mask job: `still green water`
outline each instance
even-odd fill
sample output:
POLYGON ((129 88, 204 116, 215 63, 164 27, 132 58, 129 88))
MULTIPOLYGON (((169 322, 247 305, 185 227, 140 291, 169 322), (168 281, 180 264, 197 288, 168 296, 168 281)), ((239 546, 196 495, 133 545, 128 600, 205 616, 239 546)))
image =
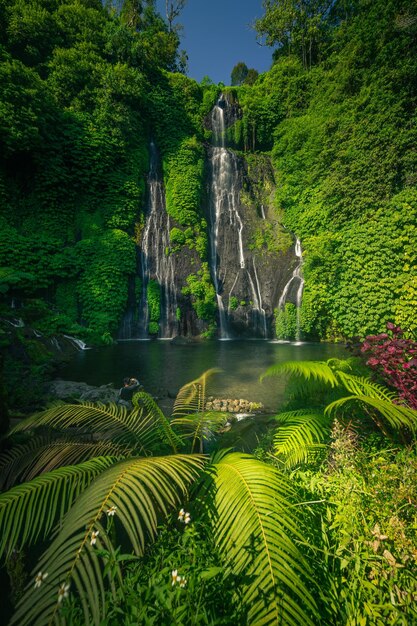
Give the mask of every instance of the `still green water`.
POLYGON ((196 378, 206 370, 212 368, 219 368, 223 370, 211 379, 209 394, 220 398, 245 399, 256 402, 262 402, 267 412, 277 410, 284 400, 285 380, 280 378, 270 378, 261 383, 258 378, 267 368, 276 363, 291 360, 324 360, 334 357, 346 358, 347 353, 343 345, 316 343, 283 343, 261 340, 235 341, 215 341, 201 342, 179 345, 168 341, 123 341, 111 346, 81 351, 67 364, 63 367, 59 374, 63 379, 81 381, 94 385, 112 384, 119 389, 125 376, 135 376, 144 386, 146 391, 160 398, 168 396, 174 397, 181 386, 196 378))

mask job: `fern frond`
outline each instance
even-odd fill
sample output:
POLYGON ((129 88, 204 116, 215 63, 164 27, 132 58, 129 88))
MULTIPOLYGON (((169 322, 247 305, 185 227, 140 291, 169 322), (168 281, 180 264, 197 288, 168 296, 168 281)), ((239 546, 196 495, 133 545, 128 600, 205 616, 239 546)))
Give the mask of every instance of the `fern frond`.
MULTIPOLYGON (((373 409, 384 418, 391 428, 398 430, 406 428, 413 432, 417 432, 417 411, 401 405, 397 405, 383 398, 373 397, 362 395, 355 395, 342 398, 333 402, 326 407, 325 413, 330 415, 338 411, 350 403, 359 403, 364 405, 373 409)), ((379 421, 373 417, 371 411, 370 416, 376 423, 380 427, 379 421)))
POLYGON ((199 413, 205 410, 206 398, 207 384, 212 375, 221 371, 220 369, 213 368, 203 373, 200 377, 183 386, 178 393, 174 404, 173 413, 173 417, 181 417, 193 413, 199 413))
POLYGON ((311 592, 312 575, 308 564, 294 543, 293 537, 304 538, 300 531, 300 521, 289 500, 293 493, 289 480, 272 467, 245 454, 233 453, 221 459, 214 467, 215 472, 209 479, 215 483, 209 489, 209 498, 214 499, 214 507, 210 510, 216 541, 222 554, 227 555, 228 564, 237 575, 244 574, 244 581, 241 590, 241 598, 249 610, 247 623, 252 625, 283 624, 287 626, 311 626, 319 621, 317 607, 311 592))
POLYGON ((376 383, 365 377, 360 377, 344 373, 340 371, 337 375, 343 385, 349 393, 356 395, 365 395, 370 397, 379 398, 391 402, 397 397, 395 393, 391 392, 385 387, 376 383))
POLYGON ((0 490, 8 489, 18 482, 29 481, 36 477, 59 467, 79 464, 96 457, 110 457, 121 458, 132 454, 132 449, 126 446, 122 446, 106 441, 74 441, 74 439, 68 436, 57 440, 50 437, 34 437, 30 441, 17 445, 10 450, 3 452, 0 458, 0 490))
POLYGON ((14 433, 34 429, 45 426, 63 429, 72 429, 76 428, 85 429, 89 433, 95 433, 100 434, 102 438, 111 439, 119 445, 130 444, 134 441, 137 449, 142 448, 141 453, 147 453, 159 439, 159 433, 152 418, 143 416, 143 408, 137 408, 128 412, 126 407, 113 404, 102 405, 84 402, 80 404, 70 404, 58 405, 36 414, 24 420, 15 426, 10 432, 14 433))
POLYGON ((169 421, 154 400, 148 393, 142 392, 137 392, 133 398, 133 404, 139 408, 142 405, 148 415, 152 417, 158 424, 161 437, 163 441, 170 445, 174 453, 177 453, 178 449, 182 444, 182 440, 173 430, 169 421))
POLYGON ((138 458, 120 462, 103 472, 78 499, 66 516, 59 532, 34 571, 48 572, 48 582, 35 591, 29 586, 11 622, 20 626, 28 626, 52 623, 57 615, 60 607, 57 596, 58 587, 65 581, 75 587, 91 615, 85 623, 99 624, 103 618, 103 585, 100 573, 100 558, 95 550, 90 548, 92 532, 100 531, 98 548, 103 540, 106 548, 109 542, 101 519, 110 507, 116 507, 117 524, 122 527, 136 554, 143 554, 146 543, 155 537, 160 518, 179 505, 201 469, 205 459, 195 456, 176 455, 169 457, 138 458))
POLYGON ((197 442, 200 442, 200 452, 203 452, 202 445, 203 440, 211 438, 212 435, 220 430, 224 426, 228 418, 228 414, 225 412, 205 411, 200 413, 192 414, 183 417, 179 417, 172 420, 172 425, 181 427, 185 438, 192 438, 191 451, 194 451, 197 442))
POLYGON ((287 361, 287 362, 276 364, 268 368, 260 378, 261 381, 268 377, 273 377, 283 375, 288 375, 296 377, 301 377, 308 381, 309 380, 317 380, 333 387, 339 386, 339 382, 332 367, 328 362, 316 361, 287 361))
POLYGON ((329 437, 331 422, 330 416, 313 410, 298 410, 277 415, 275 419, 279 422, 279 426, 274 437, 275 454, 282 458, 286 467, 291 468, 303 463, 307 463, 317 459, 327 448, 326 441, 329 437))
POLYGON ((65 467, 57 469, 28 483, 17 486, 7 492, 0 494, 0 555, 5 553, 8 557, 16 545, 22 546, 33 543, 39 538, 46 538, 57 521, 62 519, 77 498, 93 481, 99 474, 115 463, 117 459, 111 458, 97 458, 86 462, 75 467, 65 467))

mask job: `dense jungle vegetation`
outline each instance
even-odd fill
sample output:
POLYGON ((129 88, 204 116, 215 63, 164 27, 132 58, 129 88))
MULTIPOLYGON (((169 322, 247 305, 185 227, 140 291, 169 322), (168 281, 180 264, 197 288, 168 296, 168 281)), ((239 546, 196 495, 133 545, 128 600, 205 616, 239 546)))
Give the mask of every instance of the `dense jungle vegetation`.
POLYGON ((288 376, 287 406, 270 419, 270 431, 251 454, 231 450, 222 438, 228 418, 225 412, 207 411, 205 402, 212 370, 186 385, 179 391, 169 420, 145 391, 136 392, 131 409, 115 404, 58 404, 16 423, 3 441, 4 450, 0 456, 0 555, 10 581, 7 609, 15 625, 66 624, 223 625, 342 626, 409 626, 417 621, 416 487, 417 463, 415 440, 417 421, 416 342, 405 338, 401 330, 390 323, 388 332, 367 338, 360 350, 377 377, 371 379, 364 361, 358 358, 321 362, 293 361, 270 367, 263 375, 271 385, 275 377, 288 376))
MULTIPOLYGON (((184 75, 185 63, 176 28, 157 14, 153 0, 124 2, 121 11, 103 7, 99 0, 38 0, 29 2, 0 1, 1 32, 0 175, 1 219, 0 254, 2 295, 28 301, 23 315, 43 333, 68 332, 98 343, 112 341, 127 302, 129 283, 135 276, 137 247, 143 225, 149 140, 153 137, 161 153, 166 190, 167 210, 173 221, 171 254, 184 247, 194 252, 196 269, 185 293, 201 318, 212 324, 215 313, 214 291, 207 267, 207 222, 202 210, 206 192, 204 146, 209 137, 205 119, 222 88, 205 79, 200 85, 184 75)), ((255 24, 259 36, 275 49, 271 70, 232 89, 244 113, 228 133, 231 144, 250 161, 252 154, 271 155, 276 180, 275 209, 288 229, 303 241, 305 289, 301 323, 305 338, 343 338, 381 331, 389 319, 412 331, 416 328, 416 112, 416 11, 414 2, 348 0, 314 2, 265 3, 265 16, 255 24)), ((254 239, 260 250, 275 246, 270 231, 254 239)))
MULTIPOLYGON (((169 254, 186 249, 194 264, 183 295, 210 330, 216 318, 215 294, 208 267, 205 143, 211 140, 206 118, 222 90, 241 107, 241 116, 227 132, 229 143, 244 161, 255 183, 272 164, 275 182, 272 205, 289 232, 302 240, 305 284, 300 324, 304 337, 323 339, 361 338, 357 357, 325 362, 293 362, 269 368, 263 376, 271 386, 277 376, 287 378, 287 404, 271 419, 270 430, 251 454, 222 447, 225 414, 205 410, 210 371, 180 390, 169 418, 145 391, 136 394, 131 408, 113 404, 58 404, 17 420, 0 443, 0 577, 9 581, 1 609, 13 625, 156 625, 408 626, 417 623, 416 478, 417 343, 411 338, 417 327, 417 192, 416 187, 417 7, 412 0, 264 0, 265 15, 254 25, 260 38, 274 49, 270 71, 260 75, 237 64, 230 87, 189 79, 174 20, 184 1, 169 2, 168 20, 157 14, 154 0, 126 0, 116 6, 91 0, 0 0, 0 283, 2 348, 17 342, 6 356, 7 375, 22 379, 20 361, 32 368, 18 399, 31 406, 49 365, 50 354, 27 328, 49 337, 70 333, 97 345, 113 342, 131 290, 142 291, 137 278, 137 251, 143 229, 150 140, 159 147, 171 227, 169 254), (26 326, 10 328, 16 314, 12 301, 26 326)), ((148 282, 151 328, 156 335, 160 311, 160 285, 148 282)), ((259 252, 282 246, 267 225, 252 240, 259 252)), ((14 400, 14 382, 6 392, 0 379, 0 413, 3 419, 14 400)), ((276 316, 279 334, 295 325, 292 305, 276 316)))

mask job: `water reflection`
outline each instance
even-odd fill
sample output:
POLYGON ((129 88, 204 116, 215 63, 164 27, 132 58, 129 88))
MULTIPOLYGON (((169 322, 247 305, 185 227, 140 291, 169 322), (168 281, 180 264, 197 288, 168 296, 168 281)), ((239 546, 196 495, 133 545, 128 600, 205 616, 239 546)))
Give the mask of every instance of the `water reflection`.
POLYGON ((174 396, 182 385, 197 377, 204 371, 211 368, 220 368, 222 372, 214 376, 210 388, 210 394, 218 397, 239 398, 262 403, 270 410, 276 410, 283 401, 285 383, 284 379, 274 378, 259 382, 260 375, 272 364, 289 360, 323 360, 334 357, 346 357, 346 350, 342 345, 299 342, 287 343, 259 340, 248 341, 213 341, 180 345, 165 341, 124 341, 114 345, 79 352, 71 362, 65 365, 59 373, 62 378, 69 380, 83 381, 93 385, 112 383, 116 389, 121 386, 122 379, 126 376, 136 376, 148 392, 159 397, 166 395, 174 396))

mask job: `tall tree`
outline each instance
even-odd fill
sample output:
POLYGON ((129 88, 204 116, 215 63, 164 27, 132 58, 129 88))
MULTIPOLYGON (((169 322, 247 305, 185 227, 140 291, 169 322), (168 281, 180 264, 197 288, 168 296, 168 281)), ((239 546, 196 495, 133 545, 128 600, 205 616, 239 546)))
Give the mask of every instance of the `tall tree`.
POLYGON ((181 27, 173 25, 174 21, 179 15, 184 8, 186 4, 187 0, 166 0, 166 16, 168 23, 168 28, 170 32, 177 30, 181 27))
POLYGON ((143 4, 142 0, 124 0, 123 5, 121 11, 121 18, 124 23, 131 28, 139 31, 141 24, 142 20, 143 8, 143 4))
POLYGON ((317 57, 318 47, 321 40, 328 15, 335 0, 264 0, 263 5, 266 11, 264 16, 255 22, 255 27, 259 35, 266 38, 266 44, 271 46, 276 45, 281 49, 289 54, 297 54, 302 60, 304 67, 311 67, 317 57))
POLYGON ((247 76, 249 71, 247 65, 243 62, 238 62, 232 70, 231 75, 231 85, 234 86, 242 85, 245 80, 247 76))

